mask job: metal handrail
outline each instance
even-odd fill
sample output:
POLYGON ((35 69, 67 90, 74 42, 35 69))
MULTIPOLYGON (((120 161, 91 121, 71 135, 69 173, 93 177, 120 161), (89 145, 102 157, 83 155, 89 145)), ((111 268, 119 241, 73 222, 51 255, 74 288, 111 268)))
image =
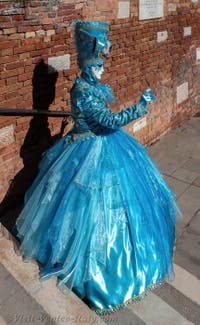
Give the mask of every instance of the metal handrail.
POLYGON ((60 111, 46 110, 28 109, 24 109, 6 108, 1 108, 0 106, 0 116, 36 116, 40 115, 50 117, 67 117, 71 116, 71 112, 69 111, 60 111))

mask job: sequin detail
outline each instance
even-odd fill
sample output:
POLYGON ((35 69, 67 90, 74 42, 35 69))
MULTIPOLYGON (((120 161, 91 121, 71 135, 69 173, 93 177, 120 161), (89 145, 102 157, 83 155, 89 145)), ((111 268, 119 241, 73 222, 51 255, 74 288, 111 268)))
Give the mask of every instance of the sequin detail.
POLYGON ((89 131, 82 133, 72 134, 67 136, 65 142, 69 144, 79 140, 84 140, 91 137, 95 137, 96 136, 93 132, 89 131))
POLYGON ((152 291, 165 283, 166 282, 162 281, 151 285, 142 293, 129 299, 123 303, 110 308, 102 309, 93 309, 97 315, 101 316, 105 315, 109 315, 110 314, 126 308, 128 307, 128 305, 134 302, 138 302, 142 300, 152 291))

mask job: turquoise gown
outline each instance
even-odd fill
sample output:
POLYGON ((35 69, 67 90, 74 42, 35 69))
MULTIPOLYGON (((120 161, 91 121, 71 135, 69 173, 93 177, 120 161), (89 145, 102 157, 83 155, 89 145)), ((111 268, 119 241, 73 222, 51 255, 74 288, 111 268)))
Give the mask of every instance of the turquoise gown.
POLYGON ((53 276, 57 277, 57 286, 63 293, 67 293, 71 290, 87 303, 98 314, 106 314, 124 307, 131 302, 143 298, 148 291, 173 276, 173 266, 172 262, 175 233, 175 198, 155 165, 149 157, 144 147, 125 131, 122 127, 146 113, 146 103, 143 99, 136 104, 118 113, 113 114, 107 106, 114 100, 109 86, 101 84, 86 69, 75 82, 71 92, 72 117, 75 123, 72 130, 44 154, 38 175, 26 194, 24 207, 13 229, 13 234, 20 240, 20 252, 25 260, 38 260, 40 267, 40 273, 41 281, 53 276))

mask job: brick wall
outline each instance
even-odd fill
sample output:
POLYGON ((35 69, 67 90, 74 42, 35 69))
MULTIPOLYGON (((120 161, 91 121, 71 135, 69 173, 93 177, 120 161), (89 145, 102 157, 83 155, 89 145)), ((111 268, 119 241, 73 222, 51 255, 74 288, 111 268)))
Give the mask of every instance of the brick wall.
MULTIPOLYGON (((77 19, 104 20, 110 22, 110 39, 113 45, 113 51, 106 65, 103 81, 111 84, 118 101, 114 111, 132 104, 138 100, 141 93, 145 88, 151 86, 156 94, 157 100, 149 106, 149 113, 141 129, 133 123, 127 126, 127 130, 143 143, 147 144, 151 142, 167 130, 181 123, 187 119, 199 109, 200 99, 200 51, 200 41, 199 37, 200 27, 200 3, 187 0, 165 1, 163 18, 144 20, 138 20, 138 2, 131 0, 127 1, 109 0, 37 0, 5 0, 0 2, 0 107, 15 108, 32 108, 62 110, 70 109, 69 100, 69 91, 78 72, 71 27, 71 22, 77 19)), ((37 172, 37 166, 43 151, 51 145, 59 136, 62 119, 49 118, 5 117, 0 117, 0 170, 1 174, 0 195, 2 200, 7 192, 4 208, 10 206, 21 198, 37 172)))

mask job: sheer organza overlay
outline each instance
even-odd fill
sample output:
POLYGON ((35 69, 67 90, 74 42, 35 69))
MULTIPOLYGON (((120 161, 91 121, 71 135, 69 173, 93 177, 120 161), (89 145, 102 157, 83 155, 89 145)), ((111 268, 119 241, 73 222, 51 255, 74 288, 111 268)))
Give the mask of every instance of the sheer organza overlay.
POLYGON ((144 147, 140 144, 123 129, 111 130, 106 134, 97 136, 93 133, 71 143, 69 135, 64 137, 45 154, 40 166, 40 171, 32 186, 26 194, 24 209, 16 222, 17 235, 21 242, 20 250, 24 258, 38 260, 41 265, 41 278, 45 279, 53 275, 58 277, 58 286, 64 293, 71 289, 81 298, 86 298, 91 306, 98 310, 111 309, 133 298, 141 295, 151 286, 173 276, 173 270, 172 261, 175 231, 175 200, 174 195, 167 186, 155 165, 148 156, 144 147))

